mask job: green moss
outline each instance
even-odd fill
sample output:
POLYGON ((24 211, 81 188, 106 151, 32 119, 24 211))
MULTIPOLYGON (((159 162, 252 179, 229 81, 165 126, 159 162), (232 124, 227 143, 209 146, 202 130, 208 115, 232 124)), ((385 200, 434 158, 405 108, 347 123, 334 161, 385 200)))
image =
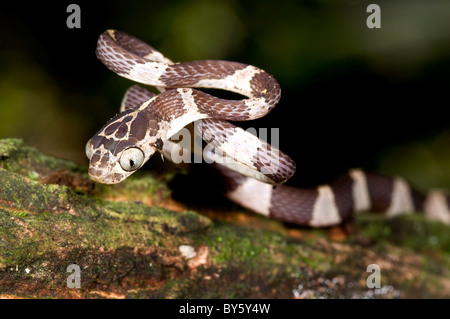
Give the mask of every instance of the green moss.
POLYGON ((96 185, 96 195, 109 198, 120 198, 121 200, 138 201, 144 203, 158 204, 170 198, 171 192, 166 183, 173 178, 174 173, 169 171, 162 175, 151 172, 141 172, 139 171, 134 174, 121 183, 113 185, 96 185))
POLYGON ((208 243, 216 253, 214 257, 214 261, 219 264, 232 260, 237 263, 243 262, 247 263, 249 272, 253 266, 252 260, 256 255, 267 253, 267 247, 262 247, 263 243, 256 243, 252 242, 251 238, 255 238, 255 236, 251 237, 252 232, 245 229, 241 229, 237 232, 230 232, 229 224, 222 222, 216 224, 213 232, 209 232, 208 243), (226 237, 226 241, 222 239, 226 237))
POLYGON ((8 139, 1 139, 0 142, 0 157, 9 157, 11 153, 12 153, 25 146, 25 145, 22 139, 10 138, 8 139))
POLYGON ((41 173, 46 173, 59 169, 73 171, 80 171, 80 167, 74 163, 61 159, 43 154, 34 148, 25 145, 22 139, 0 139, 0 160, 3 168, 11 172, 13 172, 36 179, 41 173))
POLYGON ((360 229, 367 237, 376 242, 381 246, 388 242, 417 251, 441 251, 446 253, 450 253, 450 227, 440 222, 429 220, 424 215, 420 214, 401 215, 394 218, 387 219, 373 214, 365 214, 359 217, 358 225, 360 229))

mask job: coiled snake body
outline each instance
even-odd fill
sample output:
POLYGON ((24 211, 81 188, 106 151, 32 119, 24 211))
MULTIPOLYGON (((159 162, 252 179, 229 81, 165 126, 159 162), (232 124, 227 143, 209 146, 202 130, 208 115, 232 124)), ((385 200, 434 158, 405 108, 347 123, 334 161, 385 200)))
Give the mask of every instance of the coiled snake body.
POLYGON ((130 87, 123 100, 120 113, 109 121, 86 145, 86 154, 90 161, 89 177, 97 182, 111 184, 120 182, 137 170, 158 150, 168 157, 179 147, 168 139, 190 123, 201 120, 201 125, 195 130, 215 151, 209 154, 212 159, 220 153, 223 158, 230 159, 230 164, 215 164, 226 185, 226 196, 237 203, 258 213, 288 222, 315 227, 321 227, 339 224, 351 217, 354 212, 363 211, 385 212, 389 216, 416 211, 424 212, 431 217, 450 224, 449 200, 441 193, 436 191, 424 196, 415 191, 402 179, 388 177, 355 169, 331 185, 322 185, 315 189, 303 189, 281 185, 295 173, 295 163, 291 158, 274 147, 228 122, 256 119, 265 115, 275 107, 281 95, 280 86, 273 76, 253 66, 235 62, 212 60, 174 63, 147 44, 123 32, 108 30, 100 35, 97 46, 97 56, 109 69, 122 76, 137 82, 157 87, 162 92, 156 95, 139 86, 130 87), (215 97, 193 88, 215 88, 240 93, 248 98, 240 100, 226 100, 215 97))

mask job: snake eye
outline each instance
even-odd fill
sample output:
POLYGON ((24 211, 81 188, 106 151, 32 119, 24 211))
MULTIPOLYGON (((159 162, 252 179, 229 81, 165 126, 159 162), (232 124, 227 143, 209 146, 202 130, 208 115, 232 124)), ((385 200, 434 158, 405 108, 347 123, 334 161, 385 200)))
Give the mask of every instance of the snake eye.
POLYGON ((91 153, 91 140, 90 138, 86 144, 85 149, 85 153, 88 159, 90 159, 92 154, 91 153))
POLYGON ((126 171, 134 171, 140 168, 144 161, 144 154, 141 149, 135 147, 131 147, 131 148, 126 149, 122 154, 120 158, 120 166, 126 171))

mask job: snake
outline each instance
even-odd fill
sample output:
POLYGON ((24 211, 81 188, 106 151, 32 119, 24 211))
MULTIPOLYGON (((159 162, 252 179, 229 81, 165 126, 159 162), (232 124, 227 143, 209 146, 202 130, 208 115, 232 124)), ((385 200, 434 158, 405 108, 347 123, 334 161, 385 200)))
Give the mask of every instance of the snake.
POLYGON ((450 200, 443 191, 433 190, 424 195, 413 189, 405 179, 365 171, 359 168, 353 169, 332 183, 310 188, 300 188, 284 184, 296 171, 295 161, 276 147, 229 122, 253 120, 267 115, 277 104, 281 95, 281 88, 274 76, 257 67, 242 63, 220 60, 202 60, 174 63, 147 43, 127 33, 115 30, 107 30, 100 35, 97 42, 96 57, 109 69, 120 76, 141 84, 156 87, 158 94, 134 84, 126 93, 122 101, 119 113, 111 119, 87 142, 85 151, 89 161, 88 175, 93 181, 106 184, 117 184, 141 168, 157 151, 170 160, 173 154, 177 154, 181 146, 169 139, 191 123, 199 123, 194 130, 210 147, 210 151, 205 153, 220 177, 224 187, 224 195, 237 204, 256 213, 288 223, 312 227, 328 227, 345 223, 357 213, 366 211, 383 213, 387 218, 406 213, 420 212, 431 218, 450 224, 450 200), (208 94, 205 89, 218 89, 241 94, 241 99, 224 99, 208 94))

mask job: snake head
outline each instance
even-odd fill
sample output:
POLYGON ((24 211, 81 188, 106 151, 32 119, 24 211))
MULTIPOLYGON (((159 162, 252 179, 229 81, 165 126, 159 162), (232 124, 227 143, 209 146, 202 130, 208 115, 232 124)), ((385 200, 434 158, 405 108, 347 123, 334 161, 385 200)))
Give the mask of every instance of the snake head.
POLYGON ((112 119, 96 134, 87 142, 85 151, 89 161, 89 177, 96 182, 107 184, 113 184, 121 182, 137 170, 155 153, 156 149, 152 144, 147 142, 148 138, 145 126, 136 124, 142 124, 139 116, 139 112, 135 110, 128 110, 118 115, 112 119))

